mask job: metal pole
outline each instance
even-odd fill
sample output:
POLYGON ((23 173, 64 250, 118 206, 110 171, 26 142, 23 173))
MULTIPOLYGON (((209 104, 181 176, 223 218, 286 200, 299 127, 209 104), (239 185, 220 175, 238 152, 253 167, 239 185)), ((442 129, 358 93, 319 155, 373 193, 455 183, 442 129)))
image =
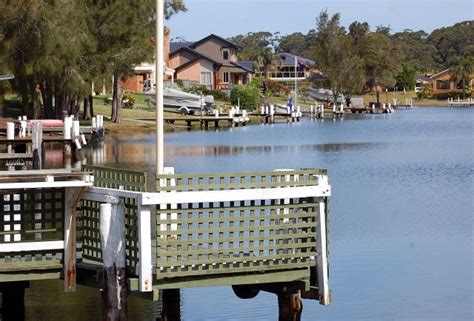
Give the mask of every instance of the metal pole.
POLYGON ((156 80, 156 174, 163 174, 164 170, 164 159, 163 155, 164 151, 163 126, 163 79, 164 43, 164 0, 156 0, 156 51, 155 74, 156 80))
POLYGON ((296 109, 297 107, 297 58, 298 57, 294 56, 295 62, 295 80, 294 78, 295 84, 295 96, 294 105, 296 109))

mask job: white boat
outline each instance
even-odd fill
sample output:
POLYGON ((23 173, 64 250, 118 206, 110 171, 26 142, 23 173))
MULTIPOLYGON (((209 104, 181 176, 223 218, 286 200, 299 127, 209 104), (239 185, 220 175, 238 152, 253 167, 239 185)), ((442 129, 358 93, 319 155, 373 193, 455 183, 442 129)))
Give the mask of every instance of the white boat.
MULTIPOLYGON (((198 111, 202 112, 206 112, 209 110, 209 106, 213 103, 213 96, 207 96, 204 98, 199 95, 188 93, 176 88, 165 87, 163 91, 163 102, 164 108, 179 112, 185 114, 194 114, 198 111)), ((156 106, 156 93, 154 89, 152 89, 145 92, 144 93, 148 96, 148 100, 156 106)))
POLYGON ((6 75, 0 75, 0 81, 14 79, 14 75, 10 74, 6 75))

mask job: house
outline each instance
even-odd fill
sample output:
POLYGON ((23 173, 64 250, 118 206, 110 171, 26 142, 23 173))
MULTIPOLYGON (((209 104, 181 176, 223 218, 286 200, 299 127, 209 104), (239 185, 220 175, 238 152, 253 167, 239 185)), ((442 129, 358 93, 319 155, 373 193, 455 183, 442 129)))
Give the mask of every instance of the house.
MULTIPOLYGON (((155 83, 155 61, 150 62, 143 62, 139 65, 135 66, 134 70, 134 74, 130 76, 126 79, 121 80, 121 84, 120 85, 122 89, 131 91, 136 92, 144 92, 144 85, 148 84, 149 87, 151 83, 155 83)), ((170 32, 168 28, 165 28, 164 37, 164 64, 165 80, 173 81, 175 71, 169 67, 170 38, 170 32)), ((149 39, 150 43, 155 44, 155 38, 149 39)))
POLYGON ((241 47, 225 39, 213 34, 212 34, 196 42, 190 43, 171 43, 170 47, 171 51, 169 55, 169 67, 175 70, 175 79, 178 80, 188 81, 195 85, 202 85, 212 89, 230 89, 233 84, 244 84, 251 80, 253 72, 252 65, 244 61, 239 62, 237 58, 237 54, 241 47))
MULTIPOLYGON (((430 77, 430 80, 432 84, 433 90, 433 95, 440 95, 447 94, 452 91, 461 93, 463 90, 463 83, 461 82, 457 83, 451 80, 453 73, 453 69, 451 68, 440 72, 430 77)), ((474 75, 471 75, 469 81, 465 85, 470 87, 472 90, 474 87, 474 75)))
POLYGON ((273 56, 273 62, 274 66, 273 70, 267 72, 266 77, 274 81, 283 82, 289 88, 293 88, 295 80, 299 82, 304 82, 308 80, 313 73, 318 71, 315 68, 316 64, 315 61, 295 55, 288 53, 280 53, 273 56))
POLYGON ((415 76, 415 92, 420 92, 425 85, 431 83, 431 76, 429 75, 419 75, 415 76))

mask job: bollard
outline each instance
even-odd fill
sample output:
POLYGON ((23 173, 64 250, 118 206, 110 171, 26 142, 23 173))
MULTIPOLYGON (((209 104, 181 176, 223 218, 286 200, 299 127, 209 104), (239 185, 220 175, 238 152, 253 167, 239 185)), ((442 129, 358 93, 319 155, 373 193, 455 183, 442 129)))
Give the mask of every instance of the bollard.
POLYGON ((265 109, 265 107, 264 106, 260 106, 260 114, 262 114, 263 116, 265 109))
POLYGON ((74 141, 75 145, 77 150, 80 150, 81 149, 81 145, 78 138, 75 138, 74 141))
POLYGON ((219 116, 219 112, 216 108, 216 110, 214 110, 214 114, 215 118, 218 118, 219 116))
POLYGON ((72 133, 73 137, 76 137, 80 135, 80 125, 79 121, 73 121, 73 128, 72 133))
POLYGON ((14 135, 15 125, 13 122, 7 122, 7 138, 8 140, 12 140, 14 139, 14 135))
POLYGON ((269 107, 267 104, 265 107, 265 114, 267 114, 268 116, 269 112, 269 107))
POLYGON ((80 134, 81 140, 83 145, 87 145, 87 143, 85 135, 82 133, 80 134))
POLYGON ((93 128, 97 127, 96 117, 94 117, 96 116, 92 117, 92 127, 95 127, 93 128))
POLYGON ((67 140, 71 139, 71 133, 70 118, 66 117, 64 121, 63 128, 63 137, 66 141, 67 140))

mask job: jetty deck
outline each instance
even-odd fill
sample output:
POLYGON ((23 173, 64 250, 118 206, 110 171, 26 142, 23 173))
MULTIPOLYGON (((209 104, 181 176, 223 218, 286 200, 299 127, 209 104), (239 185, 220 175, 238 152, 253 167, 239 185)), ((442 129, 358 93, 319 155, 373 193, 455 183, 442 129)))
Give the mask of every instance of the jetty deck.
POLYGON ((293 302, 302 298, 314 299, 327 306, 331 300, 328 280, 328 259, 327 238, 328 202, 331 192, 326 170, 280 170, 263 172, 190 174, 166 174, 157 177, 155 192, 147 192, 146 173, 94 166, 83 166, 83 172, 64 170, 53 170, 2 172, 0 176, 0 205, 4 210, 0 216, 0 283, 57 278, 64 278, 64 292, 75 292, 77 282, 87 283, 81 275, 87 275, 96 281, 100 270, 108 268, 109 247, 103 241, 105 231, 121 231, 115 236, 122 240, 123 250, 114 253, 123 253, 124 268, 131 290, 149 294, 151 298, 158 299, 162 291, 191 287, 230 285, 239 298, 252 298, 260 291, 269 291, 282 297, 290 292, 293 302), (106 208, 112 209, 107 222, 106 208))

